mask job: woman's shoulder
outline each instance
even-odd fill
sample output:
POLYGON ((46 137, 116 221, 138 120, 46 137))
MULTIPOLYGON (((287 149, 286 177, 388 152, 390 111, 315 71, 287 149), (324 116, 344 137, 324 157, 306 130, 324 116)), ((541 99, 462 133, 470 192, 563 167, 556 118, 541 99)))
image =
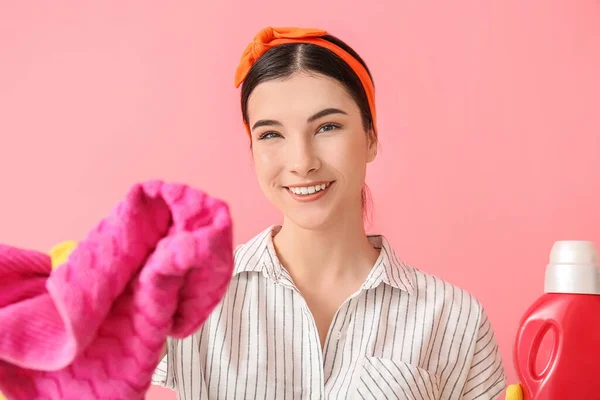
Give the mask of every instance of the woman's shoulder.
POLYGON ((270 226, 267 228, 260 232, 241 244, 237 244, 234 248, 234 276, 235 276, 242 272, 257 271, 263 270, 264 263, 275 258, 272 240, 272 235, 277 226, 270 226))
POLYGON ((270 225, 270 226, 255 234, 244 242, 237 244, 234 248, 234 255, 237 257, 242 256, 247 253, 249 249, 257 249, 266 248, 271 241, 273 234, 278 227, 274 225, 270 225))
POLYGON ((397 277, 397 279, 390 279, 390 281, 399 282, 403 283, 402 287, 406 289, 415 300, 422 304, 426 303, 428 307, 431 306, 458 309, 468 312, 483 313, 483 308, 482 304, 476 296, 468 289, 430 272, 405 262, 399 254, 395 251, 394 247, 384 235, 370 235, 370 239, 376 248, 382 248, 381 260, 387 265, 389 277, 397 277))
POLYGON ((483 303, 470 290, 458 284, 452 282, 437 275, 412 266, 406 266, 412 275, 413 293, 420 301, 432 302, 439 307, 460 310, 464 313, 476 314, 483 318, 485 313, 483 303))

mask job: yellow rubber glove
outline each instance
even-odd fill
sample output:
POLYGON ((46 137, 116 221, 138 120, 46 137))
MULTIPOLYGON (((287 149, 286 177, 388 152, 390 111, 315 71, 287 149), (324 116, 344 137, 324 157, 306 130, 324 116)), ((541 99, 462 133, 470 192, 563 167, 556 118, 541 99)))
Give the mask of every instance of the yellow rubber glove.
MULTIPOLYGON (((52 247, 52 248, 48 253, 51 259, 52 268, 55 269, 67 261, 68 258, 71 253, 77 246, 77 241, 64 241, 52 247)), ((2 394, 0 391, 0 400, 8 400, 2 394)))
POLYGON ((523 400, 524 398, 523 392, 521 387, 520 384, 512 384, 514 385, 509 385, 506 391, 506 393, 505 400, 523 400))

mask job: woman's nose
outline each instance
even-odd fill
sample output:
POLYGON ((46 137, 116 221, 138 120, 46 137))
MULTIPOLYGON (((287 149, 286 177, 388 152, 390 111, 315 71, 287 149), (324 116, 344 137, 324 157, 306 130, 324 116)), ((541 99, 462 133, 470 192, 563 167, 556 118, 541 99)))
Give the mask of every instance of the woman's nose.
POLYGON ((305 177, 316 171, 320 168, 320 161, 316 151, 311 144, 311 143, 305 140, 290 142, 289 156, 288 161, 291 172, 301 177, 305 177))

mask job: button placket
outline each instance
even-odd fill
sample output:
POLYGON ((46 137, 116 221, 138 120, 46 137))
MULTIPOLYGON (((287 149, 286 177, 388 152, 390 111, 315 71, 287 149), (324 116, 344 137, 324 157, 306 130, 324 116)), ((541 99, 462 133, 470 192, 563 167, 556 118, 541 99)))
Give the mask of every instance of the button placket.
POLYGON ((351 322, 353 313, 351 309, 353 301, 352 296, 339 308, 334 317, 330 329, 325 345, 325 350, 323 356, 323 366, 326 379, 325 384, 326 384, 330 377, 334 368, 336 360, 340 355, 343 350, 344 342, 346 335, 347 328, 351 322))

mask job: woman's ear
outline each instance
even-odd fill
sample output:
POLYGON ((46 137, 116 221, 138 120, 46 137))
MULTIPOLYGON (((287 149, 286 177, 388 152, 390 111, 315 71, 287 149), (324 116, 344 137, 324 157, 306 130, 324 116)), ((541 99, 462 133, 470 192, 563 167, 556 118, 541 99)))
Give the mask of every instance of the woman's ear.
POLYGON ((371 128, 367 133, 367 140, 368 144, 367 153, 367 162, 372 162, 376 157, 377 153, 378 141, 376 136, 373 130, 371 128))

